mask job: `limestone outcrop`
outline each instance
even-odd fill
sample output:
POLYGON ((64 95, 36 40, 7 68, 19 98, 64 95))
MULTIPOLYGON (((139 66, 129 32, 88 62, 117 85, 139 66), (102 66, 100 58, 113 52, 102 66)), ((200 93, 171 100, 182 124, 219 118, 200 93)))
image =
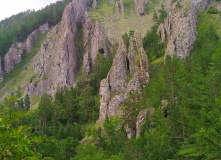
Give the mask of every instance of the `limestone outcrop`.
POLYGON ((89 74, 95 63, 96 58, 99 52, 104 55, 105 59, 109 57, 109 50, 108 41, 106 36, 102 27, 98 21, 92 22, 92 20, 88 13, 86 12, 82 21, 83 31, 83 45, 85 53, 83 59, 83 69, 86 74, 89 74))
POLYGON ((168 45, 167 45, 165 57, 167 56, 171 56, 175 54, 180 58, 183 58, 188 57, 192 48, 197 35, 196 29, 198 21, 198 11, 203 11, 207 8, 210 3, 210 0, 186 0, 182 2, 177 2, 173 3, 170 9, 170 11, 167 18, 165 19, 164 23, 160 24, 160 25, 157 32, 161 39, 162 44, 163 43, 167 40, 168 40, 168 45))
POLYGON ((145 53, 142 44, 142 40, 141 35, 136 33, 134 37, 131 37, 129 51, 127 55, 127 50, 125 45, 123 41, 120 41, 118 49, 111 68, 108 74, 107 78, 102 80, 100 86, 100 111, 99 120, 102 121, 105 119, 106 115, 109 117, 117 115, 121 115, 121 111, 120 106, 123 105, 127 97, 130 92, 140 92, 142 87, 146 86, 148 82, 149 78, 149 63, 148 58, 145 53))
POLYGON ((142 16, 145 15, 146 11, 146 4, 151 0, 134 0, 135 5, 135 9, 138 16, 142 16))
POLYGON ((15 65, 21 61, 23 56, 25 52, 30 53, 33 47, 33 46, 37 39, 38 35, 45 32, 49 30, 49 24, 47 23, 43 25, 42 25, 37 29, 30 34, 25 41, 21 42, 17 42, 13 44, 12 45, 8 52, 5 56, 4 59, 4 70, 6 74, 10 73, 12 69, 13 69, 15 65))
POLYGON ((124 16, 124 4, 122 0, 121 1, 117 1, 115 5, 115 19, 119 19, 124 16))
POLYGON ((95 9, 99 6, 98 5, 99 0, 93 0, 92 8, 95 9))
POLYGON ((92 4, 92 0, 86 0, 82 1, 74 0, 65 8, 62 19, 59 25, 52 29, 52 30, 48 35, 38 54, 40 59, 35 63, 36 73, 37 78, 38 76, 39 81, 31 83, 26 89, 26 93, 29 94, 40 95, 45 92, 54 95, 58 87, 70 87, 75 85, 77 73, 78 73, 80 60, 79 59, 80 54, 76 45, 77 38, 77 34, 79 26, 80 26, 85 13, 92 4))

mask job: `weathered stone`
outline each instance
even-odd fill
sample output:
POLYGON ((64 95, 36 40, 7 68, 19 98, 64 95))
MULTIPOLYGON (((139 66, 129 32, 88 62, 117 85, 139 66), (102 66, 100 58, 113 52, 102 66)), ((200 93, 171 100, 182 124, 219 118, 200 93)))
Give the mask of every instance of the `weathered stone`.
POLYGON ((18 48, 14 45, 9 49, 9 52, 5 55, 4 60, 4 70, 6 73, 10 73, 11 71, 17 63, 19 63, 22 59, 23 54, 24 52, 23 50, 18 48))
POLYGON ((166 39, 166 32, 163 24, 160 24, 158 28, 157 33, 160 37, 161 41, 161 43, 165 43, 166 39))
MULTIPOLYGON (((102 80, 100 88, 101 103, 99 121, 103 121, 106 115, 110 117, 123 114, 120 108, 125 102, 127 97, 130 92, 141 92, 142 87, 146 85, 149 79, 149 75, 148 71, 149 67, 149 62, 145 52, 142 45, 142 38, 140 34, 136 33, 135 32, 135 36, 130 39, 129 54, 127 55, 126 51, 126 47, 122 40, 120 41, 118 50, 113 61, 113 63, 106 79, 102 80), (128 75, 129 71, 131 73, 128 75), (136 52, 135 50, 136 47, 136 52)), ((128 128, 128 132, 132 129, 128 128)))
POLYGON ((221 12, 221 3, 217 4, 216 8, 219 9, 217 10, 221 12))
POLYGON ((65 8, 62 19, 59 26, 55 27, 50 35, 47 36, 47 39, 51 39, 49 43, 46 47, 42 44, 41 49, 39 52, 39 60, 38 64, 39 64, 40 71, 36 74, 40 76, 39 79, 42 79, 44 87, 43 86, 43 91, 38 89, 36 86, 29 94, 39 94, 43 92, 50 93, 48 94, 54 95, 58 87, 70 87, 75 85, 76 78, 79 68, 79 63, 78 54, 79 54, 75 45, 77 33, 77 26, 80 26, 83 18, 86 12, 90 6, 93 0, 86 0, 82 1, 74 0, 65 8))
POLYGON ((84 55, 83 60, 83 65, 84 73, 89 74, 91 70, 91 66, 92 64, 91 63, 92 59, 91 61, 91 57, 89 53, 90 52, 86 52, 84 55))
POLYGON ((100 120, 104 120, 106 116, 107 114, 108 116, 108 108, 110 96, 110 87, 108 78, 104 79, 103 79, 100 84, 100 114, 99 118, 100 120))
POLYGON ((121 1, 117 1, 115 5, 115 19, 119 19, 124 16, 124 4, 122 0, 121 1))
POLYGON ((114 96, 113 97, 109 102, 108 109, 108 117, 116 116, 117 115, 122 115, 122 111, 120 109, 120 105, 121 107, 124 103, 126 99, 126 94, 122 93, 118 94, 114 96))
POLYGON ((32 49, 34 44, 37 39, 38 35, 45 32, 49 30, 50 26, 49 27, 49 23, 45 23, 47 24, 42 25, 36 30, 31 33, 28 37, 26 43, 26 49, 27 53, 31 52, 32 49))
POLYGON ((149 108, 145 109, 141 111, 140 112, 138 116, 137 115, 136 130, 136 136, 138 137, 140 134, 140 130, 141 132, 142 125, 145 121, 146 119, 152 117, 155 109, 153 108, 149 108))
POLYGON ((170 12, 168 13, 168 17, 166 18, 164 23, 160 25, 157 32, 161 38, 161 42, 163 43, 167 40, 168 40, 168 44, 166 50, 165 59, 167 56, 171 56, 175 54, 179 57, 182 58, 188 57, 192 48, 197 35, 196 28, 198 21, 198 11, 203 11, 207 8, 210 3, 210 0, 186 0, 182 2, 175 2, 170 8, 170 12))
POLYGON ((126 89, 126 85, 127 71, 127 57, 126 48, 125 44, 121 41, 115 57, 113 61, 113 63, 109 73, 109 79, 111 90, 115 92, 118 91, 122 91, 126 89))
POLYGON ((135 52, 134 47, 133 38, 130 38, 129 52, 128 56, 129 62, 130 66, 129 64, 130 74, 134 75, 135 71, 135 52))
POLYGON ((45 87, 48 83, 48 81, 46 80, 42 81, 41 81, 37 83, 35 82, 30 83, 26 88, 25 90, 25 94, 29 94, 30 95, 34 93, 34 94, 38 96, 42 96, 45 91, 45 87))
POLYGON ((97 9, 99 0, 93 0, 92 8, 95 9, 97 9))
POLYGON ((195 7, 199 10, 198 11, 202 12, 206 10, 208 6, 212 1, 213 0, 192 0, 194 6, 197 6, 195 7))
POLYGON ((26 51, 27 53, 31 52, 32 49, 35 42, 36 42, 38 35, 47 31, 48 29, 49 31, 49 24, 47 23, 43 25, 42 25, 37 29, 30 34, 25 41, 21 42, 14 43, 6 54, 4 58, 4 70, 6 73, 10 73, 11 71, 15 66, 18 63, 22 60, 23 55, 25 52, 26 51))
POLYGON ((150 1, 148 0, 134 0, 135 6, 135 8, 137 15, 141 16, 145 15, 146 11, 146 4, 150 1))
MULTIPOLYGON (((88 73, 90 73, 90 71, 95 64, 95 61, 97 56, 99 52, 103 52, 100 54, 103 54, 106 59, 107 57, 108 59, 109 55, 108 41, 105 35, 102 27, 98 21, 97 21, 93 23, 90 17, 87 12, 86 12, 82 21, 83 30, 83 34, 84 46, 85 53, 90 53, 90 61, 91 65, 89 69, 88 67, 88 73)), ((82 60, 85 62, 83 63, 87 63, 87 60, 82 60)), ((86 66, 86 64, 82 64, 84 65, 82 66, 86 66)), ((84 57, 87 58, 87 56, 84 57)))
POLYGON ((139 92, 137 93, 141 92, 141 88, 142 88, 140 83, 138 77, 134 76, 129 82, 127 86, 127 93, 135 91, 139 92))

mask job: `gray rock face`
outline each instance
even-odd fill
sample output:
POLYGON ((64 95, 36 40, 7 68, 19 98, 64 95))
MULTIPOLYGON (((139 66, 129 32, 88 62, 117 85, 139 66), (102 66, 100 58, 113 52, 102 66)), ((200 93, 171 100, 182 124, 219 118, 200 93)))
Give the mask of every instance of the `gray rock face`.
POLYGON ((118 19, 119 19, 124 16, 124 4, 122 0, 117 2, 116 1, 115 8, 115 18, 118 19))
POLYGON ((217 10, 221 12, 221 3, 217 4, 216 8, 219 9, 217 10))
POLYGON ((139 43, 142 39, 140 34, 135 34, 135 36, 131 38, 130 43, 129 52, 127 55, 126 47, 122 40, 120 41, 118 49, 111 68, 106 79, 102 80, 100 86, 100 110, 99 121, 103 121, 105 119, 106 115, 110 117, 123 114, 120 108, 124 103, 126 99, 129 92, 140 92, 143 86, 147 85, 149 78, 149 62, 147 57, 143 49, 142 43, 139 43), (127 77, 130 76, 131 78, 127 77))
POLYGON ((4 71, 9 74, 14 67, 14 66, 22 60, 22 57, 26 50, 27 53, 31 52, 32 49, 34 44, 35 43, 37 38, 39 34, 46 32, 48 29, 49 31, 49 24, 47 23, 41 26, 30 34, 24 42, 20 42, 14 43, 6 54, 4 58, 4 71))
POLYGON ((213 0, 192 0, 193 5, 198 9, 196 10, 200 10, 198 11, 202 12, 206 10, 208 6, 213 0))
POLYGON ((30 94, 39 95, 45 92, 54 95, 58 87, 70 87, 75 85, 75 81, 79 67, 79 63, 78 54, 79 54, 75 45, 77 33, 77 26, 81 25, 81 22, 85 13, 91 5, 92 0, 87 0, 81 1, 77 0, 73 0, 65 9, 63 15, 60 25, 56 27, 48 34, 46 42, 41 46, 41 50, 39 52, 39 60, 35 66, 38 71, 36 74, 39 78, 40 82, 34 85, 38 87, 31 87, 33 84, 29 85, 26 90, 26 93, 30 94), (43 90, 39 89, 38 85, 43 85, 43 90), (35 88, 31 90, 30 88, 35 88))
POLYGON ((221 13, 221 3, 217 5, 216 7, 221 13))
POLYGON ((115 4, 115 0, 109 0, 109 3, 114 5, 115 4))
POLYGON ((92 8, 95 9, 97 9, 99 0, 93 0, 92 8))
POLYGON ((84 49, 86 53, 85 52, 83 63, 85 73, 89 74, 91 70, 95 63, 96 58, 99 52, 103 52, 100 54, 103 54, 105 58, 109 57, 109 52, 108 41, 102 27, 98 21, 94 22, 93 23, 87 12, 86 12, 82 21, 83 31, 84 49))
POLYGON ((164 23, 159 25, 158 31, 158 35, 160 35, 161 41, 163 44, 167 38, 168 42, 168 45, 167 45, 165 57, 167 56, 171 56, 175 54, 179 57, 182 58, 188 57, 192 48, 192 47, 197 35, 196 28, 198 21, 198 11, 204 11, 208 6, 210 2, 210 0, 186 0, 182 3, 178 3, 176 2, 171 6, 170 11, 167 18, 166 18, 164 23))
POLYGON ((137 115, 136 130, 136 136, 137 138, 140 134, 140 130, 141 132, 142 125, 145 121, 146 119, 152 117, 155 109, 153 108, 149 108, 145 109, 141 111, 140 112, 138 116, 137 115))
POLYGON ((16 47, 16 44, 14 45, 10 48, 8 53, 5 55, 4 60, 4 70, 6 73, 10 73, 11 71, 17 63, 18 63, 22 60, 22 56, 24 52, 22 51, 25 51, 16 47))
POLYGON ((146 4, 150 1, 148 0, 134 0, 135 5, 135 9, 138 16, 142 16, 145 15, 146 11, 146 4))

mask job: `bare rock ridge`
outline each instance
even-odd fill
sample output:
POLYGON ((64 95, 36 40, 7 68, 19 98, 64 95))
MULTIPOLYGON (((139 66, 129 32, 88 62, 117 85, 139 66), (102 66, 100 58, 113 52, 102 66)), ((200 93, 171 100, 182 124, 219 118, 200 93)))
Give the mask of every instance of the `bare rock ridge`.
POLYGON ((158 33, 161 39, 162 44, 163 43, 167 40, 168 40, 168 45, 167 45, 165 57, 167 56, 171 56, 175 54, 179 57, 182 58, 189 56, 191 50, 194 42, 196 39, 197 34, 196 29, 198 21, 198 11, 203 11, 207 8, 210 3, 210 0, 186 0, 186 1, 182 3, 180 2, 176 2, 171 6, 170 11, 167 18, 165 19, 164 23, 160 24, 159 28, 158 29, 158 33))
POLYGON ((141 16, 145 15, 146 11, 146 4, 151 0, 134 0, 135 6, 135 8, 137 15, 141 16))
POLYGON ((82 21, 83 33, 83 45, 85 52, 83 59, 83 69, 86 74, 88 74, 90 73, 92 68, 95 64, 95 61, 97 56, 99 52, 104 55, 105 59, 109 57, 109 50, 108 41, 105 35, 102 27, 98 21, 92 22, 92 20, 88 13, 86 12, 82 21))
POLYGON ((99 0, 93 0, 92 8, 95 9, 99 6, 98 5, 99 0))
POLYGON ((35 63, 36 75, 39 78, 38 82, 32 82, 26 89, 26 94, 42 95, 44 92, 49 94, 54 95, 58 87, 70 87, 74 85, 79 68, 80 64, 79 56, 80 54, 75 44, 77 35, 77 27, 81 26, 82 20, 86 12, 91 5, 93 0, 87 0, 81 1, 77 0, 73 0, 65 9, 63 15, 60 25, 56 26, 48 35, 38 54, 39 56, 39 61, 35 63))
POLYGON ((121 19, 119 18, 124 16, 124 4, 122 0, 121 1, 117 1, 115 4, 115 18, 117 19, 121 19))
POLYGON ((30 53, 32 49, 34 44, 37 39, 38 35, 47 31, 48 29, 49 31, 49 24, 47 23, 43 25, 42 25, 37 29, 32 32, 27 38, 26 40, 22 42, 18 42, 14 43, 6 54, 4 58, 4 70, 7 74, 11 72, 15 65, 21 61, 23 56, 25 52, 30 53))
POLYGON ((148 82, 149 78, 149 62, 145 52, 142 45, 142 39, 140 34, 136 33, 134 37, 131 37, 129 51, 127 55, 126 47, 122 39, 119 44, 119 48, 118 49, 111 68, 108 74, 107 78, 103 79, 100 84, 100 110, 99 121, 103 121, 107 115, 109 117, 117 115, 121 115, 120 105, 123 105, 126 99, 129 92, 140 92, 142 87, 146 86, 148 82))

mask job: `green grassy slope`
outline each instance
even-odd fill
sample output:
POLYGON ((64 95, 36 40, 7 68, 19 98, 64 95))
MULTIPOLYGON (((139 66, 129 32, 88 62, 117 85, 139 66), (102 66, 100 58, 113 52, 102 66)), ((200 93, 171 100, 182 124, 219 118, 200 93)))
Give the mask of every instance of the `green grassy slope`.
POLYGON ((137 31, 138 31, 144 36, 148 30, 150 30, 152 26, 153 26, 155 22, 153 20, 153 14, 154 10, 158 11, 161 7, 160 2, 159 0, 152 0, 147 4, 147 8, 148 10, 145 16, 141 17, 137 16, 135 10, 135 8, 133 0, 123 0, 124 4, 124 15, 120 19, 116 19, 115 16, 115 6, 108 3, 108 1, 102 0, 101 0, 99 4, 98 9, 94 10, 92 9, 88 11, 90 15, 94 21, 98 20, 105 29, 109 37, 113 40, 118 41, 121 36, 125 33, 127 33, 132 30, 137 31), (152 8, 151 10, 148 8, 152 8))

